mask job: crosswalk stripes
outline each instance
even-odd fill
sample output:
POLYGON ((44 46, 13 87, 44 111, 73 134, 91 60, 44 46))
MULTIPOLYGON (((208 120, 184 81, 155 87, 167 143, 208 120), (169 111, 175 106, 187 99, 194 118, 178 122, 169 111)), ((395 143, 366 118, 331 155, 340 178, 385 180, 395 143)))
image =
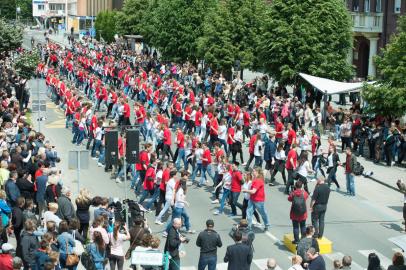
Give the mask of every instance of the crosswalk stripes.
MULTIPOLYGON (((390 259, 375 250, 357 250, 360 254, 366 257, 366 261, 361 264, 367 265, 367 258, 370 253, 375 253, 379 257, 381 261, 381 265, 383 269, 387 269, 392 263, 390 259)), ((333 261, 338 260, 341 262, 345 254, 339 252, 335 252, 330 254, 325 254, 321 255, 325 258, 326 264, 326 268, 330 270, 333 266, 333 261)), ((255 259, 252 261, 251 268, 253 270, 262 270, 267 269, 267 262, 268 258, 263 258, 261 259, 255 259)), ((354 261, 352 261, 351 266, 351 270, 366 270, 366 267, 362 267, 361 265, 354 261)), ((227 270, 228 263, 218 263, 215 270, 227 270)), ((197 266, 181 266, 180 270, 197 270, 197 266)), ((289 268, 283 269, 278 264, 274 270, 286 270, 289 268)), ((287 256, 287 258, 291 262, 292 255, 287 256)), ((400 251, 394 249, 392 251, 400 251)))
MULTIPOLYGON (((322 255, 330 260, 331 260, 331 265, 326 265, 327 268, 332 268, 332 263, 335 259, 336 260, 342 261, 342 259, 344 256, 344 254, 340 252, 333 252, 335 253, 327 254, 322 255)), ((351 266, 351 270, 364 270, 364 268, 360 265, 353 261, 352 260, 351 266)))
POLYGON ((359 254, 360 253, 367 258, 370 253, 374 253, 379 257, 381 264, 381 266, 385 269, 387 269, 392 263, 392 261, 388 258, 375 250, 359 250, 359 254))

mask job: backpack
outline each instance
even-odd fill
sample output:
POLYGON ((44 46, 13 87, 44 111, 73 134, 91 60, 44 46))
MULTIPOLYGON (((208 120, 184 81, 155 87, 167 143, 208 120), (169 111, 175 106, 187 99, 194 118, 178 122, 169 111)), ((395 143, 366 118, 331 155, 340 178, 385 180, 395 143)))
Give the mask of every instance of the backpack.
POLYGON ((355 164, 353 168, 353 173, 358 176, 361 175, 362 175, 363 171, 364 171, 364 167, 360 164, 361 163, 357 161, 356 163, 355 161, 355 164))
POLYGON ((88 270, 96 270, 95 264, 93 260, 92 255, 90 253, 90 246, 87 246, 81 256, 81 262, 85 269, 88 270))
POLYGON ((301 192, 303 193, 299 196, 293 196, 292 205, 292 211, 295 216, 301 216, 306 213, 306 205, 304 196, 304 192, 301 192))

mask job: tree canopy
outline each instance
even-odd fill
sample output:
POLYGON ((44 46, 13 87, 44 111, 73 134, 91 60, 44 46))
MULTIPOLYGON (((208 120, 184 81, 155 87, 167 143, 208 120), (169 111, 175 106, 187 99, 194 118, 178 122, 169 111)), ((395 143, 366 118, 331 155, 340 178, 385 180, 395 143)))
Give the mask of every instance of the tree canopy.
POLYGON ((110 11, 106 10, 108 11, 102 11, 97 15, 95 23, 96 33, 96 40, 100 40, 101 36, 106 42, 112 42, 116 39, 114 39, 114 35, 117 33, 116 28, 117 12, 115 11, 110 11))
POLYGON ((35 73, 35 71, 40 60, 38 51, 34 50, 35 51, 25 51, 19 55, 15 63, 15 67, 17 72, 19 76, 25 79, 31 79, 35 73))
POLYGON ((281 84, 295 84, 299 71, 313 75, 339 80, 349 79, 352 74, 352 67, 347 61, 347 56, 352 46, 351 19, 342 0, 318 0, 308 1, 286 0, 273 0, 267 13, 260 48, 260 60, 265 70, 281 84))
POLYGON ((362 92, 362 96, 368 104, 367 108, 370 112, 384 116, 395 117, 400 117, 404 115, 406 111, 406 27, 406 16, 401 16, 398 21, 398 33, 391 38, 391 42, 383 49, 381 54, 374 58, 380 77, 374 85, 366 85, 362 92))
POLYGON ((140 34, 144 33, 144 28, 143 21, 145 17, 149 17, 152 10, 148 9, 150 3, 156 0, 126 0, 121 11, 117 13, 117 19, 115 24, 117 31, 120 35, 133 34, 140 34))
POLYGON ((0 53, 5 52, 19 48, 21 46, 23 37, 23 32, 21 27, 14 25, 6 23, 3 19, 0 19, 0 53))

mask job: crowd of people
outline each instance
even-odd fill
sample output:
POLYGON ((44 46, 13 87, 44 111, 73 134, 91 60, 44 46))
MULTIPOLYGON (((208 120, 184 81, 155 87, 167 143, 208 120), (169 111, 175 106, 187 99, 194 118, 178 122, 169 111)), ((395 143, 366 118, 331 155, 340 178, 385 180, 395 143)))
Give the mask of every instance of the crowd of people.
MULTIPOLYGON (((329 102, 322 111, 320 94, 310 89, 306 92, 298 89, 292 94, 285 88, 268 86, 266 77, 247 84, 237 77, 231 81, 208 69, 203 71, 189 63, 180 64, 159 62, 155 54, 138 55, 115 44, 108 45, 84 40, 66 48, 51 42, 38 45, 41 61, 37 69, 37 76, 45 79, 49 96, 66 114, 66 128, 72 128, 72 144, 83 145, 90 150, 92 158, 119 183, 130 174, 131 186, 138 198, 137 202, 148 212, 155 210, 155 224, 165 226, 163 235, 166 239, 164 250, 171 256, 169 269, 179 269, 182 243, 188 243, 187 233, 194 233, 187 210, 189 203, 186 198, 189 185, 203 186, 212 185, 215 190, 212 204, 218 204, 218 209, 212 214, 236 216, 241 212, 242 220, 230 233, 236 244, 228 247, 224 261, 228 263, 230 269, 249 269, 253 258, 254 225, 269 230, 270 222, 265 206, 265 185, 275 186, 276 174, 281 173, 287 199, 292 203, 290 213, 295 243, 299 253, 292 258, 292 264, 313 270, 326 269, 322 256, 318 255, 317 239, 323 237, 325 216, 332 182, 340 189, 336 174, 338 166, 343 166, 346 177, 346 189, 348 196, 355 196, 355 176, 360 170, 357 156, 369 157, 376 162, 385 161, 391 167, 395 161, 401 166, 405 153, 405 130, 397 119, 365 118, 356 100, 349 111, 335 110, 329 102), (133 126, 139 127, 143 142, 143 150, 138 154, 138 163, 124 165, 126 142, 126 129, 133 126), (120 129, 118 141, 118 162, 110 164, 106 156, 105 133, 120 129), (332 128, 327 144, 321 141, 326 128, 332 128), (346 160, 340 161, 337 148, 339 141, 346 160), (308 181, 318 181, 314 191, 309 192, 308 181), (305 227, 310 208, 312 227, 305 227), (368 155, 364 151, 366 144, 369 148, 368 155), (329 125, 322 125, 325 117, 329 125), (207 175, 213 180, 209 185, 207 175)), ((9 58, 1 64, 1 118, 0 147, 2 151, 0 167, 0 203, 2 222, 1 240, 3 253, 8 255, 13 248, 7 238, 14 233, 16 240, 14 260, 0 256, 0 265, 13 269, 22 263, 25 269, 76 269, 80 259, 87 269, 123 269, 124 261, 130 257, 132 250, 159 250, 161 238, 152 233, 141 214, 127 227, 109 199, 91 195, 83 188, 75 200, 57 168, 59 160, 55 147, 41 133, 34 131, 23 115, 29 100, 29 93, 12 68, 9 58), (123 244, 130 241, 130 248, 126 251, 123 244)), ((221 238, 214 230, 214 221, 208 220, 206 224, 207 229, 199 234, 196 244, 200 249, 199 269, 215 269, 217 259, 216 250, 222 246, 221 238)), ((272 269, 276 264, 271 260, 267 268, 272 269)), ((348 265, 348 259, 343 259, 343 269, 348 265)), ((144 265, 142 269, 156 269, 144 265)))

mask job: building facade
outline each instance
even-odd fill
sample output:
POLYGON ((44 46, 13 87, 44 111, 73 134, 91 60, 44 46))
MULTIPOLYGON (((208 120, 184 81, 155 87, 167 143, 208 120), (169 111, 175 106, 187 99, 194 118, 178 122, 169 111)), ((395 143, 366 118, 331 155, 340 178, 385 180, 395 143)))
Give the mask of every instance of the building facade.
POLYGON ((32 4, 33 6, 33 16, 39 25, 41 25, 45 28, 51 28, 61 30, 65 29, 66 25, 66 6, 67 4, 68 14, 76 14, 77 6, 76 8, 77 2, 76 0, 33 0, 32 4))
POLYGON ((356 77, 363 78, 370 76, 376 76, 376 68, 372 58, 379 53, 380 49, 384 47, 389 43, 391 35, 396 32, 397 22, 398 17, 406 13, 406 0, 347 0, 346 3, 352 19, 353 25, 353 47, 349 55, 349 62, 355 66, 356 70, 356 77))

